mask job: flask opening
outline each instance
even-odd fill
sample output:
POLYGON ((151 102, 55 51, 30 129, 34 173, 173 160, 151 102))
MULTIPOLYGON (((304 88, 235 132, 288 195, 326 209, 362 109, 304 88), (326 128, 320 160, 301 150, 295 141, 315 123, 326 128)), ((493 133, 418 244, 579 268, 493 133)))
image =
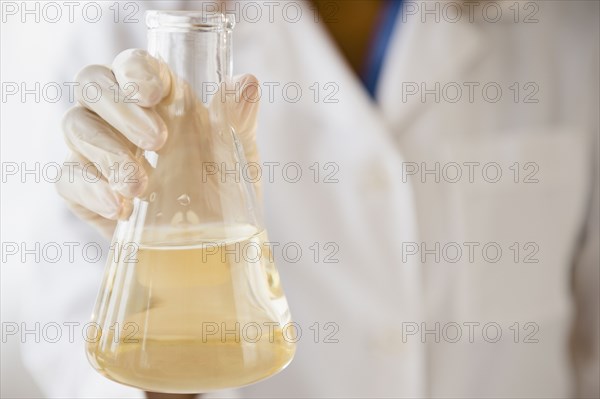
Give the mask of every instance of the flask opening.
POLYGON ((151 10, 146 12, 146 24, 149 30, 157 29, 166 30, 185 30, 214 31, 231 31, 235 25, 235 20, 234 16, 226 15, 221 13, 215 12, 185 11, 175 11, 151 10))

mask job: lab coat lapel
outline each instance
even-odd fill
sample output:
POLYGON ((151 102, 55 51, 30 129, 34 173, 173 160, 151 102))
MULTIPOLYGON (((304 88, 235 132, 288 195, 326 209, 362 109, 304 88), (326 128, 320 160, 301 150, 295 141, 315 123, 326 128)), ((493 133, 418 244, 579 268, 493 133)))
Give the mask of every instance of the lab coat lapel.
POLYGON ((398 18, 396 30, 387 50, 388 57, 381 74, 378 93, 378 98, 384 117, 397 134, 402 134, 427 108, 436 104, 433 93, 421 98, 427 90, 433 90, 437 82, 442 87, 449 82, 453 82, 462 75, 461 71, 469 70, 489 49, 484 46, 483 31, 477 28, 477 22, 470 22, 464 17, 455 24, 445 22, 439 23, 423 23, 418 15, 407 16, 401 14, 398 18), (411 94, 414 90, 418 90, 416 94, 411 94))

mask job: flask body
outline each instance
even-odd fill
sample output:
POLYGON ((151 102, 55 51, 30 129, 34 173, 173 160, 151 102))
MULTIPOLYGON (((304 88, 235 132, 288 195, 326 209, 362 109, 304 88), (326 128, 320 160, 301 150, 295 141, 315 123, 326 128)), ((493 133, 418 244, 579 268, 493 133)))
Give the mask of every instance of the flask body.
POLYGON ((125 250, 110 262, 95 320, 99 329, 87 343, 88 356, 96 369, 110 379, 148 391, 178 393, 195 393, 247 385, 275 374, 290 362, 295 351, 294 332, 290 330, 289 313, 264 232, 250 225, 203 225, 185 241, 197 243, 184 245, 140 245, 135 254, 135 262, 129 262, 128 258, 133 259, 133 252, 125 250))
POLYGON ((168 12, 152 12, 148 19, 156 27, 150 31, 150 53, 170 66, 171 74, 171 91, 156 108, 168 128, 168 139, 163 147, 155 152, 138 153, 140 162, 148 169, 149 179, 146 192, 133 200, 133 211, 128 220, 118 221, 104 278, 92 317, 92 328, 87 330, 87 354, 91 364, 101 373, 112 380, 148 391, 175 393, 198 393, 246 385, 266 378, 280 371, 293 359, 296 335, 258 207, 254 184, 239 174, 246 164, 244 152, 229 119, 238 107, 228 105, 213 90, 230 79, 231 67, 229 56, 231 27, 224 15, 207 17, 196 13, 168 12))

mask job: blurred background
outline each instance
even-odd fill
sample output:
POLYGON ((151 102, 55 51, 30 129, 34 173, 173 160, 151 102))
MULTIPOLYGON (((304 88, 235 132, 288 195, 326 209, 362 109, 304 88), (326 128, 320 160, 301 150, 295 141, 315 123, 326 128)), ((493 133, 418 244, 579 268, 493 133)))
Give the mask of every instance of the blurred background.
POLYGON ((295 359, 286 370, 265 382, 215 396, 282 397, 598 397, 599 350, 598 153, 600 11, 598 1, 289 1, 266 2, 150 1, 2 2, 0 46, 2 94, 0 117, 2 266, 1 271, 2 364, 0 385, 3 398, 143 397, 140 391, 105 380, 87 364, 80 327, 88 321, 104 269, 109 241, 71 213, 54 188, 56 172, 68 154, 61 132, 61 117, 75 103, 72 93, 75 74, 87 64, 109 65, 121 50, 146 47, 145 11, 151 9, 189 9, 235 14, 233 74, 252 73, 258 77, 262 91, 257 139, 262 161, 298 164, 304 177, 292 183, 280 168, 271 181, 264 181, 266 226, 272 241, 297 244, 304 251, 299 261, 277 252, 275 258, 294 318, 304 330, 295 359), (47 336, 53 323, 59 324, 62 337, 55 342, 47 336), (71 341, 64 323, 77 323, 71 341), (72 257, 67 256, 69 245, 77 245, 72 257), (91 253, 80 251, 88 243, 91 253))

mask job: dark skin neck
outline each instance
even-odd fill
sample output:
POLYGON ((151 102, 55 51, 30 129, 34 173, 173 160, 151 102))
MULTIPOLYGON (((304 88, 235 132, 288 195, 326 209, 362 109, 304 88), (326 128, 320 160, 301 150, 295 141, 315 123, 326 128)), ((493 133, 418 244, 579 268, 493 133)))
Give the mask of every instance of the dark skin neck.
POLYGON ((319 21, 325 26, 353 71, 359 76, 363 70, 365 61, 368 54, 370 42, 375 31, 379 15, 384 4, 384 0, 312 0, 311 3, 320 15, 319 21))

